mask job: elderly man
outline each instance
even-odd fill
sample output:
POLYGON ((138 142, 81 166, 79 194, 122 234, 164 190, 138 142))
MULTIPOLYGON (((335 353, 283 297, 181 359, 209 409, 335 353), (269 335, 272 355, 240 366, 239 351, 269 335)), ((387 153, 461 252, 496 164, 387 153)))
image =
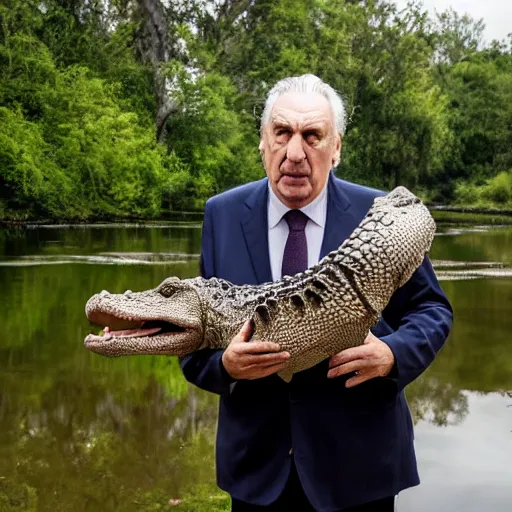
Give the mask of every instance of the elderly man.
MULTIPOLYGON (((265 340, 252 340, 249 322, 224 351, 206 349, 181 359, 184 377, 201 388, 221 395, 216 454, 218 485, 232 496, 232 510, 288 512, 393 511, 395 495, 402 489, 419 484, 413 444, 412 423, 403 388, 425 370, 446 340, 452 321, 452 311, 427 258, 409 281, 395 293, 377 326, 367 336, 364 345, 344 351, 310 369, 294 375, 289 385, 275 375, 285 367, 289 355, 265 340)), ((260 150, 268 178, 230 190, 209 200, 205 210, 201 262, 202 275, 207 278, 214 276, 239 284, 259 284, 307 269, 347 238, 367 212, 379 191, 337 179, 331 171, 339 162, 346 115, 342 100, 330 86, 311 74, 281 80, 269 93, 262 118, 260 150)))

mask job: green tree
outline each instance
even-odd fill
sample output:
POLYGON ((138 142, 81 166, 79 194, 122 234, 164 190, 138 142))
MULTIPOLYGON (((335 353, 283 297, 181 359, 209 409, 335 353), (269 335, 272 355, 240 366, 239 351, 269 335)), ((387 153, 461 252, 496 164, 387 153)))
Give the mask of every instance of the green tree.
POLYGON ((236 91, 227 78, 215 73, 200 74, 195 76, 181 66, 176 65, 174 77, 177 84, 176 99, 179 111, 169 120, 169 131, 168 144, 188 166, 190 170, 190 179, 188 185, 189 194, 193 193, 195 201, 193 207, 202 208, 206 200, 214 194, 238 184, 261 177, 263 173, 257 149, 258 140, 249 117, 235 112, 233 99, 236 95, 236 91))
POLYGON ((272 84, 286 76, 314 72, 343 94, 349 117, 339 175, 385 189, 402 183, 432 200, 509 204, 509 177, 512 166, 512 41, 495 41, 487 45, 482 42, 483 23, 449 10, 433 18, 415 2, 400 12, 391 1, 313 0, 239 0, 164 2, 160 0, 4 0, 0 5, 0 102, 5 125, 1 129, 0 205, 2 216, 82 218, 123 215, 156 216, 168 209, 200 209, 209 196, 264 174, 257 152, 259 122, 264 100, 272 84))

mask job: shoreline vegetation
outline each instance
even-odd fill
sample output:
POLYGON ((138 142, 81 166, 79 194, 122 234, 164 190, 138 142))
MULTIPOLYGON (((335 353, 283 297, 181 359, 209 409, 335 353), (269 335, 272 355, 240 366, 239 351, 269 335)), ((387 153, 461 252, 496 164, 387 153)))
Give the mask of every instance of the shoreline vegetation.
POLYGON ((429 208, 436 223, 441 224, 463 224, 502 225, 512 225, 512 210, 508 209, 503 209, 476 207, 448 206, 437 206, 429 208))
POLYGON ((104 224, 124 224, 128 223, 149 226, 152 224, 167 223, 178 223, 183 224, 198 223, 202 223, 204 214, 203 211, 186 212, 176 211, 170 211, 157 217, 150 218, 133 215, 114 215, 110 216, 106 215, 100 215, 82 219, 62 217, 52 218, 38 218, 24 217, 0 218, 0 226, 18 225, 21 226, 58 225, 67 225, 74 226, 104 224))
MULTIPOLYGON (((63 218, 51 219, 36 219, 24 218, 0 219, 0 227, 36 228, 42 226, 79 228, 87 226, 112 225, 147 227, 155 226, 164 224, 189 226, 193 224, 201 224, 203 220, 203 211, 190 211, 186 212, 176 211, 171 211, 157 218, 146 218, 134 216, 101 216, 82 220, 63 218)), ((512 209, 503 209, 493 208, 440 205, 427 205, 433 217, 438 224, 471 224, 494 225, 512 225, 512 209)))
POLYGON ((269 87, 286 76, 315 73, 344 95, 348 121, 338 176, 382 190, 404 185, 428 203, 460 207, 512 210, 512 39, 484 42, 483 22, 450 10, 432 16, 416 1, 401 10, 390 0, 355 2, 347 0, 257 0, 253 2, 194 0, 180 2, 122 0, 116 3, 105 0, 12 0, 0 10, 0 218, 16 224, 28 221, 73 222, 137 219, 190 219, 203 210, 206 200, 219 192, 264 176, 258 149, 260 116, 269 87))

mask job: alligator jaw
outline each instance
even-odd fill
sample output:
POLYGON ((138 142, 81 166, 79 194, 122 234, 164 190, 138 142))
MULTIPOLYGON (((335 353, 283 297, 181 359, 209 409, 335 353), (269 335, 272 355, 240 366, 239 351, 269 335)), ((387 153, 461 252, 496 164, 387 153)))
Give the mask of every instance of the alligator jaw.
POLYGON ((135 355, 140 354, 154 354, 183 355, 185 347, 198 335, 193 326, 182 326, 169 321, 158 319, 150 319, 122 318, 103 313, 96 314, 90 314, 91 323, 107 325, 98 335, 90 333, 83 342, 89 350, 107 356, 135 355), (110 326, 117 329, 113 330, 110 326))
POLYGON ((109 357, 113 357, 131 355, 173 355, 180 356, 188 354, 189 350, 184 350, 191 333, 186 332, 172 334, 141 336, 117 337, 110 334, 101 336, 90 334, 85 338, 84 344, 86 348, 95 353, 109 357))

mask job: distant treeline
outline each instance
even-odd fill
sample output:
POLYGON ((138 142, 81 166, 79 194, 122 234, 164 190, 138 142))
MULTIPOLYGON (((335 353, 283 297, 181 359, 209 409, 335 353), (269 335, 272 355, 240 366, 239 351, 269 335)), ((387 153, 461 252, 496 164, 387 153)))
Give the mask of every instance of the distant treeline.
POLYGON ((257 150, 259 119, 267 91, 278 79, 311 71, 340 91, 346 101, 349 118, 338 175, 384 189, 403 183, 431 202, 512 207, 512 39, 482 44, 483 23, 447 10, 434 19, 414 3, 402 11, 388 1, 320 0, 183 0, 179 2, 147 0, 0 0, 0 218, 86 219, 124 216, 157 217, 171 210, 200 210, 209 196, 264 174, 257 150))

